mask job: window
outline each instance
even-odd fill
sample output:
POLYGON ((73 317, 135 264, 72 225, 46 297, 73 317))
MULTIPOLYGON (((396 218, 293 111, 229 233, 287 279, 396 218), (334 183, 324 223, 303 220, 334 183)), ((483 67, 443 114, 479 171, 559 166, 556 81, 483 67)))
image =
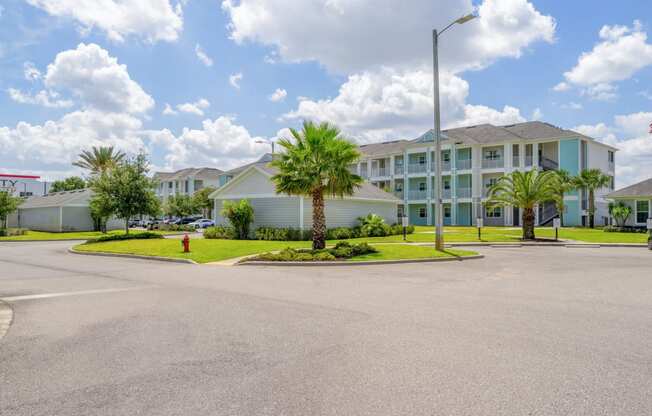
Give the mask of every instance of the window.
POLYGON ((450 180, 449 178, 444 178, 443 181, 443 189, 445 190, 449 190, 451 189, 450 180))
POLYGON ((426 218, 427 216, 426 208, 425 207, 421 207, 420 209, 419 207, 419 217, 422 218, 426 218))
POLYGON ((487 207, 485 213, 486 217, 489 218, 500 218, 502 215, 502 208, 500 207, 487 207))
POLYGON ((485 151, 485 159, 488 160, 498 160, 501 158, 500 153, 498 150, 489 150, 485 151))
POLYGON ((442 152, 442 160, 445 162, 450 162, 450 152, 442 152))
POLYGON ((168 182, 168 187, 170 190, 173 189, 173 182, 168 182))
POLYGON ((608 160, 610 164, 613 164, 615 159, 615 156, 613 151, 608 151, 608 160))
POLYGON ((395 185, 395 191, 400 192, 404 191, 403 190, 403 183, 401 182, 396 182, 395 185))
POLYGON ((399 218, 404 216, 404 206, 399 204, 397 212, 399 218))
POLYGON ((485 185, 486 188, 488 189, 492 187, 497 183, 498 179, 498 178, 493 177, 495 178, 489 178, 488 182, 485 185))
POLYGON ((420 161, 418 163, 422 165, 426 164, 426 156, 424 155, 420 155, 418 160, 420 161))
POLYGON ((615 180, 613 176, 610 176, 610 180, 609 187, 610 190, 614 190, 615 188, 615 180))
POLYGON ((426 183, 424 182, 420 182, 419 185, 419 191, 426 191, 426 183))
POLYGON ((642 224, 646 223, 648 218, 649 218, 649 201, 643 200, 638 200, 640 201, 636 201, 636 219, 637 223, 642 224))
POLYGON ((444 206, 443 210, 444 216, 444 218, 451 218, 451 207, 449 206, 444 206))

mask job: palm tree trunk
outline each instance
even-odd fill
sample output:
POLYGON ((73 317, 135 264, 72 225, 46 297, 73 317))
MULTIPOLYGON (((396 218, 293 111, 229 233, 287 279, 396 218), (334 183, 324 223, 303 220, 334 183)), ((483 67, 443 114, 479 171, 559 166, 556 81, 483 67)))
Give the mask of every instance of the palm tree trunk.
POLYGON ((559 196, 561 202, 558 207, 558 213, 560 220, 560 224, 562 228, 564 225, 564 220, 563 216, 564 212, 564 194, 562 191, 559 196))
POLYGON ((535 214, 533 208, 524 208, 522 216, 523 228, 523 240, 535 240, 534 222, 535 224, 535 214))
POLYGON ((324 209, 324 204, 323 189, 320 189, 313 191, 312 196, 313 224, 313 250, 317 250, 325 248, 325 239, 326 227, 324 209))
POLYGON ((595 206, 594 195, 594 190, 590 188, 589 193, 589 226, 592 230, 594 227, 595 206))

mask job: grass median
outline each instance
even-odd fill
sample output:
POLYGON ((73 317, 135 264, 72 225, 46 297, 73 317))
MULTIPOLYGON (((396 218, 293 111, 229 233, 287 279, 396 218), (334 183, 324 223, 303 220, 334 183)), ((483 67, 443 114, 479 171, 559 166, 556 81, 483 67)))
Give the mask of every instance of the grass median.
MULTIPOLYGON (((86 240, 108 235, 120 235, 125 234, 124 230, 114 230, 104 233, 94 231, 88 232, 62 232, 58 233, 54 232, 49 232, 33 231, 29 230, 25 235, 0 237, 0 242, 5 241, 54 241, 77 240, 86 240)), ((166 231, 152 231, 164 235, 177 234, 180 232, 166 231)), ((130 230, 130 234, 135 234, 145 232, 147 230, 130 230)))
POLYGON ((436 251, 433 246, 427 246, 403 244, 374 244, 373 247, 379 250, 377 253, 372 253, 359 256, 349 259, 350 262, 363 261, 376 261, 399 260, 432 259, 457 258, 472 256, 479 254, 473 251, 453 249, 447 249, 443 251, 436 251))

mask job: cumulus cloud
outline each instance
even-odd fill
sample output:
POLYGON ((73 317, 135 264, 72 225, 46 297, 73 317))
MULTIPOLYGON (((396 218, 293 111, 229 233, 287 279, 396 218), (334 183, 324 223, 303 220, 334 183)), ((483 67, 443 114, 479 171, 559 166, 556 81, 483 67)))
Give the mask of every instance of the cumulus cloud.
POLYGON ((48 67, 44 79, 45 86, 53 90, 70 90, 74 96, 78 97, 84 106, 89 109, 111 112, 142 113, 146 112, 154 106, 154 100, 143 90, 139 84, 130 78, 126 65, 119 64, 115 57, 111 57, 107 51, 95 44, 82 44, 75 49, 60 52, 48 67))
POLYGON ((649 133, 649 125, 652 120, 652 112, 639 112, 630 114, 615 116, 612 124, 599 123, 595 125, 581 125, 572 129, 620 149, 616 155, 616 181, 619 188, 650 178, 650 166, 652 166, 652 137, 649 133))
POLYGON ((538 120, 542 120, 544 117, 544 115, 541 109, 539 108, 535 108, 535 109, 532 113, 531 120, 538 121, 538 120))
POLYGON ((571 85, 579 86, 583 95, 599 100, 612 100, 617 96, 615 87, 613 83, 631 78, 635 73, 645 67, 652 65, 652 44, 647 42, 647 35, 643 30, 640 21, 634 21, 633 26, 612 26, 606 25, 602 27, 599 33, 600 42, 596 44, 591 51, 582 53, 574 67, 564 74, 565 81, 557 86, 566 85, 569 89, 571 85))
POLYGON ((50 108, 70 108, 74 103, 70 100, 59 99, 59 94, 55 92, 51 91, 42 90, 33 95, 26 93, 14 88, 9 88, 8 91, 10 98, 16 102, 23 104, 27 104, 38 105, 50 108))
POLYGON ((202 47, 198 44, 196 44, 195 48, 195 52, 197 57, 205 66, 210 67, 213 65, 213 61, 206 53, 202 47))
POLYGON ((204 110, 210 106, 210 102, 204 98, 200 98, 200 99, 192 103, 185 103, 177 105, 176 109, 181 112, 198 115, 199 116, 204 116, 204 110))
POLYGON ((275 102, 280 102, 284 101, 287 96, 287 91, 284 89, 278 88, 268 97, 270 101, 275 102))
POLYGON ((169 0, 133 0, 129 1, 113 0, 91 1, 65 0, 26 0, 29 4, 43 10, 53 16, 75 19, 79 24, 82 33, 86 33, 96 28, 106 33, 109 39, 120 42, 131 36, 139 37, 150 43, 154 43, 158 41, 176 41, 183 28, 183 15, 180 3, 174 8, 169 0))
POLYGON ((165 103, 164 109, 162 112, 163 115, 176 115, 179 113, 173 109, 168 103, 165 103))
POLYGON ((233 87, 237 89, 240 89, 240 82, 243 78, 243 74, 241 73, 235 73, 237 74, 232 74, 229 78, 229 84, 233 87))
POLYGON ((36 81, 40 79, 41 79, 42 75, 40 71, 36 68, 34 64, 30 62, 26 62, 23 64, 24 74, 24 78, 29 81, 36 81))

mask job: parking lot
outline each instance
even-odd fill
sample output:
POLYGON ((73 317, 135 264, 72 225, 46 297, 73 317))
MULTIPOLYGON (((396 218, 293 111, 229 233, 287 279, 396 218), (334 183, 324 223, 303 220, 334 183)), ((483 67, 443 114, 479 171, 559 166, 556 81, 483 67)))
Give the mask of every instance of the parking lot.
POLYGON ((652 253, 642 248, 567 248, 559 247, 481 248, 484 259, 453 263, 315 268, 205 266, 68 254, 71 242, 0 243, 0 298, 13 309, 13 322, 0 344, 0 415, 587 415, 650 415, 652 408, 652 253))

